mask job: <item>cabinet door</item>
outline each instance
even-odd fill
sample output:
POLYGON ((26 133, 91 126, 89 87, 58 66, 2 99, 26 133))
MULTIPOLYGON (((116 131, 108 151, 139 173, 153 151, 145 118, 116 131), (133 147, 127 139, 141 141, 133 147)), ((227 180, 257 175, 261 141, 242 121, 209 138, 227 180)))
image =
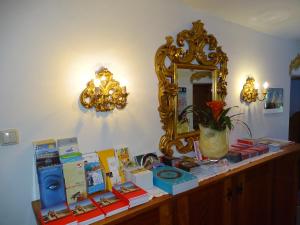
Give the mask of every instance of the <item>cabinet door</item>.
POLYGON ((225 182, 221 181, 214 184, 211 184, 204 188, 200 188, 196 191, 193 192, 188 195, 188 199, 187 203, 189 212, 187 218, 188 222, 182 224, 187 225, 187 224, 194 225, 223 225, 224 223, 224 183, 225 182))
POLYGON ((271 163, 268 163, 245 171, 237 176, 233 178, 234 205, 232 209, 232 219, 236 225, 271 225, 272 191, 272 167, 271 163))
POLYGON ((288 155, 281 158, 275 161, 274 162, 274 168, 273 191, 273 196, 272 213, 273 211, 272 220, 272 225, 294 225, 296 222, 296 214, 297 196, 298 174, 299 176, 298 163, 298 155, 294 154, 292 155, 288 155))
POLYGON ((160 220, 159 222, 160 217, 159 214, 159 210, 160 209, 156 208, 154 209, 153 209, 138 215, 134 217, 129 219, 125 219, 117 223, 119 225, 160 225, 160 220))

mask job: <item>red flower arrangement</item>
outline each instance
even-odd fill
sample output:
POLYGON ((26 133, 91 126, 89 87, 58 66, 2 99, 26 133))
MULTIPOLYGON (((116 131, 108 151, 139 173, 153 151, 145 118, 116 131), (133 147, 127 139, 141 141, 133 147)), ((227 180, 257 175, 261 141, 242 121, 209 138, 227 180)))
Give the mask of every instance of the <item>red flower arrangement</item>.
POLYGON ((221 113, 222 112, 225 105, 226 104, 222 101, 210 101, 212 102, 208 102, 206 103, 208 107, 210 107, 211 110, 214 118, 216 120, 218 120, 221 113))
POLYGON ((187 119, 187 114, 192 112, 194 116, 198 117, 199 121, 199 122, 202 126, 211 128, 212 129, 221 131, 226 129, 227 127, 230 131, 233 127, 233 122, 238 122, 245 126, 246 127, 248 131, 250 136, 252 136, 251 131, 248 125, 244 122, 234 117, 235 117, 242 114, 240 113, 234 114, 229 116, 228 113, 231 109, 237 107, 237 106, 230 107, 228 108, 224 108, 226 102, 214 100, 206 103, 207 107, 203 108, 202 108, 192 105, 187 106, 180 114, 178 118, 180 122, 181 121, 187 119))

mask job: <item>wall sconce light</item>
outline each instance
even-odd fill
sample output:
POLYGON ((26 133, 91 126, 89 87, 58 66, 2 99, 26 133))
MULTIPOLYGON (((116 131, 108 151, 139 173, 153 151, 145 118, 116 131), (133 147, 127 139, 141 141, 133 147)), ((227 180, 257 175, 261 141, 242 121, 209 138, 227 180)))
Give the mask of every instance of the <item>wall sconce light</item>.
POLYGON ((291 62, 289 66, 289 74, 292 76, 297 76, 297 78, 300 74, 300 54, 298 54, 291 62))
POLYGON ((251 77, 248 77, 245 83, 241 92, 241 100, 242 100, 248 103, 254 102, 257 100, 261 101, 265 100, 267 94, 267 90, 269 85, 266 81, 263 85, 263 89, 261 94, 261 98, 259 98, 258 87, 259 86, 255 83, 255 79, 251 77))
POLYGON ((103 112, 107 111, 111 111, 116 108, 121 109, 125 107, 127 103, 127 98, 128 94, 125 86, 123 87, 120 86, 119 82, 113 79, 113 74, 106 68, 102 68, 96 72, 95 79, 89 81, 86 88, 82 92, 80 96, 80 101, 83 106, 88 109, 95 107, 95 110, 103 112))

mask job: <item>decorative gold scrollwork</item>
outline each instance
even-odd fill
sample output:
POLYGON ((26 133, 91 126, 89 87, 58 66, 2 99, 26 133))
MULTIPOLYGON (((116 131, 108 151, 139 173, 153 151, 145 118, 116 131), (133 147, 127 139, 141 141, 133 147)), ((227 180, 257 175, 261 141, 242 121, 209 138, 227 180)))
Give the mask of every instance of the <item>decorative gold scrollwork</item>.
POLYGON ((300 54, 298 54, 291 62, 289 66, 289 74, 292 75, 292 71, 297 69, 300 68, 300 54))
POLYGON ((80 101, 82 105, 86 108, 90 109, 94 106, 96 111, 110 111, 116 109, 114 108, 121 109, 126 106, 128 93, 126 91, 126 87, 121 87, 118 81, 114 80, 111 72, 105 68, 103 68, 96 73, 96 79, 89 81, 86 88, 82 92, 80 96, 80 101))
POLYGON ((160 47, 158 49, 155 56, 155 68, 159 83, 159 92, 158 96, 159 100, 159 105, 158 109, 165 134, 161 137, 159 146, 164 155, 173 156, 173 149, 176 148, 179 153, 186 153, 193 150, 193 141, 198 140, 199 138, 199 131, 195 131, 177 136, 175 130, 176 129, 175 114, 176 99, 178 92, 178 87, 174 79, 175 67, 179 65, 182 67, 187 68, 201 67, 214 72, 217 77, 216 82, 216 92, 215 94, 219 100, 223 100, 227 93, 227 87, 226 77, 228 73, 227 66, 228 57, 227 56, 218 45, 216 38, 211 34, 207 34, 207 32, 204 28, 204 24, 200 21, 196 21, 190 30, 184 30, 177 34, 177 38, 176 40, 177 46, 173 43, 174 39, 170 36, 166 37, 166 43, 160 47))
POLYGON ((250 77, 248 77, 245 84, 244 83, 243 88, 241 92, 241 99, 246 102, 248 103, 255 102, 258 96, 258 91, 255 87, 255 82, 254 78, 250 77))
POLYGON ((261 101, 265 100, 267 93, 268 83, 266 82, 264 83, 264 87, 262 92, 261 95, 261 99, 259 96, 258 90, 255 86, 255 79, 251 77, 247 77, 246 81, 241 92, 241 100, 246 102, 247 103, 255 102, 257 100, 261 101))

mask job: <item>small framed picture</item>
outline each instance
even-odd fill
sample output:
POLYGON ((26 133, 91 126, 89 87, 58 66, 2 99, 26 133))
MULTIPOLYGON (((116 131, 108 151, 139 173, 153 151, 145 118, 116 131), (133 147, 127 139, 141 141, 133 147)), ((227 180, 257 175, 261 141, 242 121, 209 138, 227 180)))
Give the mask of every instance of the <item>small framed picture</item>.
POLYGON ((283 112, 283 88, 268 88, 266 99, 264 107, 264 113, 279 113, 283 112))

